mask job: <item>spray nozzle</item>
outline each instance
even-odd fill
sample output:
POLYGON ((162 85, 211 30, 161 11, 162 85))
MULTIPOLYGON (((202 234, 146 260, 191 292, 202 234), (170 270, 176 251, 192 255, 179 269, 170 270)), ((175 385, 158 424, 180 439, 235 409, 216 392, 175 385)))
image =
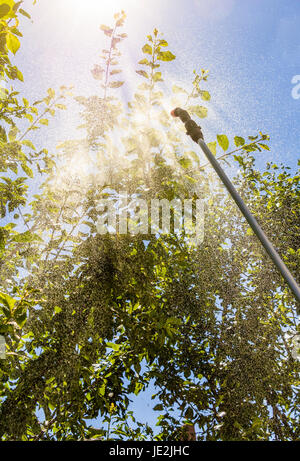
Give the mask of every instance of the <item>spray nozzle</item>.
POLYGON ((203 135, 201 129, 201 127, 197 125, 195 121, 192 120, 188 112, 178 107, 171 111, 171 115, 174 117, 179 117, 181 121, 185 124, 185 127, 187 131, 187 133, 197 144, 200 139, 203 139, 203 135))

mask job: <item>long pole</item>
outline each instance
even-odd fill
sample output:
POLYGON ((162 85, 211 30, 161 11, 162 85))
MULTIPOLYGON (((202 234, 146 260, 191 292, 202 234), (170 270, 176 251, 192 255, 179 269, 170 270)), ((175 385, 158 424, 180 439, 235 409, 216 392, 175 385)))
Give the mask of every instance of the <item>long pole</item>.
POLYGON ((296 281, 263 231, 235 188, 226 174, 223 170, 203 139, 203 135, 200 128, 190 117, 187 111, 177 108, 170 113, 175 117, 179 117, 184 122, 187 129, 187 133, 200 147, 228 191, 234 200, 240 210, 246 219, 251 228, 258 238, 269 256, 287 283, 299 304, 300 304, 300 288, 296 281))

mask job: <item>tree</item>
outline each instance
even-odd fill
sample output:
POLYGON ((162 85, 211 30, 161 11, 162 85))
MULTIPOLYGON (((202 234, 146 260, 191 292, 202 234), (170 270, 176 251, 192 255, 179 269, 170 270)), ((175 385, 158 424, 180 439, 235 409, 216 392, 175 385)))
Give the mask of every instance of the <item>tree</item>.
MULTIPOLYGON (((298 440, 297 412, 299 397, 296 393, 299 365, 291 336, 297 332, 294 299, 208 165, 200 164, 197 152, 192 151, 182 127, 171 120, 165 109, 166 96, 161 87, 164 65, 175 58, 163 36, 155 28, 143 48, 138 73, 143 80, 126 108, 114 94, 125 82, 113 78, 122 71, 118 67, 119 47, 127 35, 120 32, 125 20, 125 12, 116 13, 114 26, 100 26, 110 43, 92 72, 104 94, 86 98, 76 97, 82 109, 84 137, 62 143, 59 159, 44 152, 32 155, 37 166, 29 175, 37 182, 37 173, 41 174, 40 193, 29 199, 23 190, 18 198, 9 191, 4 207, 11 213, 18 207, 18 216, 2 229, 2 275, 13 280, 2 284, 0 333, 5 334, 8 348, 7 359, 0 362, 1 382, 0 432, 2 440, 83 440, 97 438, 175 440, 182 437, 180 429, 183 424, 195 424, 199 440, 298 440), (202 245, 192 244, 185 234, 172 231, 168 234, 99 234, 96 227, 99 200, 109 197, 114 204, 124 191, 145 200, 202 198, 205 203, 205 235, 202 245), (138 422, 128 410, 130 398, 145 389, 151 380, 157 387, 155 410, 159 412, 160 433, 154 437, 153 429, 138 422), (103 421, 103 429, 94 429, 87 421, 97 416, 103 421), (14 231, 14 222, 23 218, 25 232, 14 231), (70 159, 75 159, 78 167, 72 170, 70 159)), ((261 133, 246 140, 237 135, 232 142, 222 133, 209 146, 222 161, 234 160, 241 168, 234 182, 295 275, 299 272, 299 174, 291 175, 286 167, 269 164, 263 173, 255 169, 255 156, 267 148, 268 135, 261 133)), ((210 94, 205 88, 208 74, 203 68, 199 74, 195 71, 190 90, 173 85, 172 104, 184 106, 196 117, 205 118, 210 94)), ((13 144, 4 139, 0 149, 11 149, 15 163, 25 161, 20 152, 23 144, 33 152, 35 147, 21 142, 42 119, 39 112, 26 133, 13 144)), ((46 113, 63 108, 56 99, 53 89, 44 101, 46 113)), ((35 106, 28 105, 23 111, 26 118, 35 106)), ((23 184, 18 171, 16 180, 23 184)))

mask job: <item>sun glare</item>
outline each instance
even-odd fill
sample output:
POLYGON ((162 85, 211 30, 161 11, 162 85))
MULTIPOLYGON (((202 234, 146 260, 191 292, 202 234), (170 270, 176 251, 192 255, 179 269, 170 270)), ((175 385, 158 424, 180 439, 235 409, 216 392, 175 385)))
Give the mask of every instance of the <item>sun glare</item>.
POLYGON ((102 21, 111 20, 113 14, 119 11, 124 10, 129 6, 138 2, 135 0, 84 0, 84 2, 81 0, 62 0, 61 5, 66 7, 73 18, 77 19, 82 19, 87 20, 87 24, 94 22, 96 18, 102 21))

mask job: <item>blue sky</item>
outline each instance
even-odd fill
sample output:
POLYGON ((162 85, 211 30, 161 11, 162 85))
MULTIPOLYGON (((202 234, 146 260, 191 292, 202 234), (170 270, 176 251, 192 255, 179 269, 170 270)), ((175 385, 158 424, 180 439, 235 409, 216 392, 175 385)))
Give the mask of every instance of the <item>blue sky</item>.
MULTIPOLYGON (((31 11, 33 22, 22 20, 23 42, 14 60, 23 72, 25 82, 16 86, 29 99, 39 99, 49 87, 58 88, 61 84, 74 85, 74 94, 99 94, 96 82, 92 79, 90 71, 95 63, 99 62, 98 56, 105 45, 103 33, 98 29, 101 23, 111 23, 114 13, 123 8, 128 15, 124 30, 129 36, 122 46, 126 83, 122 90, 125 99, 133 93, 137 78, 135 72, 146 37, 156 27, 163 32, 171 50, 176 56, 176 60, 163 66, 166 72, 164 86, 167 90, 175 83, 190 83, 193 77, 192 70, 209 69, 211 74, 206 86, 213 98, 208 105, 208 117, 201 124, 209 142, 218 134, 248 136, 260 130, 270 135, 271 152, 264 152, 257 157, 260 168, 268 161, 282 162, 292 167, 296 166, 300 151, 299 130, 300 100, 291 97, 293 75, 300 75, 300 0, 123 0, 39 0, 33 8, 31 0, 25 0, 25 9, 31 11)), ((79 120, 76 110, 72 110, 60 115, 43 134, 35 134, 37 143, 52 150, 61 141, 73 137, 79 120)), ((135 406, 137 417, 153 423, 149 393, 139 398, 135 406)))
MULTIPOLYGON (((262 168, 267 160, 282 161, 291 166, 295 166, 299 155, 299 124, 300 100, 292 99, 292 76, 300 74, 300 2, 296 0, 187 0, 85 0, 39 0, 36 6, 32 7, 31 0, 25 0, 25 4, 31 12, 34 23, 23 20, 24 37, 21 49, 15 60, 24 73, 25 83, 18 86, 31 98, 43 95, 49 86, 57 88, 62 84, 74 84, 76 94, 99 94, 96 81, 92 79, 90 72, 105 44, 104 37, 99 28, 100 23, 111 23, 114 13, 122 7, 128 15, 124 30, 129 34, 122 47, 126 83, 121 92, 126 99, 133 93, 137 78, 135 71, 146 36, 155 27, 162 31, 176 57, 175 61, 165 64, 162 70, 166 72, 164 86, 168 90, 174 82, 191 82, 193 69, 210 69, 210 76, 207 86, 213 97, 208 105, 209 117, 201 122, 207 141, 214 139, 217 133, 246 136, 261 130, 270 134, 272 151, 264 154, 259 164, 262 168)), ((75 111, 71 111, 52 123, 47 133, 49 147, 57 146, 59 140, 71 137, 78 122, 75 111)))

